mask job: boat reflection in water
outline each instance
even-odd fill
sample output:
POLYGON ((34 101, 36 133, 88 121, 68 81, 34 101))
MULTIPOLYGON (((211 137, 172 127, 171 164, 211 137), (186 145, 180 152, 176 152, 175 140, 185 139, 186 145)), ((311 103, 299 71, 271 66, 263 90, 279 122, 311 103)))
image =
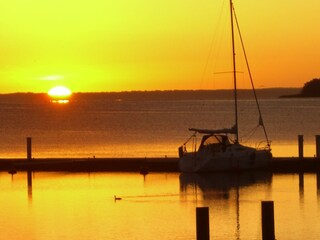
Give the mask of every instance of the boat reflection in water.
POLYGON ((203 173, 199 174, 195 173, 182 173, 179 178, 180 182, 180 191, 186 191, 190 187, 199 189, 204 193, 211 191, 222 191, 224 192, 229 191, 243 187, 250 186, 257 184, 267 184, 267 185, 271 184, 272 178, 272 173, 263 171, 250 171, 246 172, 236 173, 231 172, 209 173, 203 173))
POLYGON ((260 201, 270 198, 270 193, 272 178, 272 173, 263 171, 247 171, 238 173, 231 172, 207 173, 200 174, 194 173, 183 173, 179 176, 180 184, 180 194, 186 198, 192 194, 192 200, 198 206, 208 206, 210 209, 210 225, 214 224, 214 228, 220 231, 211 231, 211 234, 216 240, 221 232, 225 233, 224 239, 247 239, 253 236, 261 236, 261 228, 259 224, 260 220, 260 201))

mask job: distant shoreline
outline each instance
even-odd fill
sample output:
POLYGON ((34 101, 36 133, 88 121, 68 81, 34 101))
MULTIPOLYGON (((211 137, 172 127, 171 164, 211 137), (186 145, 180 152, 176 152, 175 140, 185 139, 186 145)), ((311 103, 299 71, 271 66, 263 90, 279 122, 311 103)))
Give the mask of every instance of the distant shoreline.
POLYGON ((295 94, 291 95, 284 95, 278 97, 280 98, 319 98, 320 96, 305 95, 303 94, 295 94))
MULTIPOLYGON (((157 100, 161 101, 166 100, 225 100, 233 98, 233 90, 229 89, 223 89, 221 90, 165 90, 143 91, 134 91, 112 92, 77 92, 72 94, 72 100, 77 101, 88 101, 92 100, 94 101, 98 100, 123 101, 157 100)), ((7 93, 3 94, 0 94, 0 101, 13 103, 16 102, 42 102, 49 99, 47 93, 7 93)), ((282 97, 298 96, 301 89, 299 88, 264 88, 260 89, 255 89, 259 99, 275 99, 282 97)), ((253 93, 251 89, 239 89, 238 92, 239 99, 253 99, 253 93)))

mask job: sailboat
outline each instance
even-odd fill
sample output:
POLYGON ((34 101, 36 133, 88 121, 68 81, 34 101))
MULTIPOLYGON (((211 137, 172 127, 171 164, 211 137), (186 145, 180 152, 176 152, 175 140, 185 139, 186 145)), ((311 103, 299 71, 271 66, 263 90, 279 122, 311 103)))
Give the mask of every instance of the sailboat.
POLYGON ((253 82, 246 54, 232 0, 230 0, 231 29, 233 62, 233 69, 232 71, 234 87, 234 103, 235 121, 233 126, 229 128, 219 129, 214 130, 210 129, 189 128, 190 131, 194 132, 189 140, 195 138, 197 134, 202 134, 202 139, 199 148, 191 152, 187 151, 186 145, 188 141, 179 147, 179 167, 182 172, 202 172, 225 171, 240 170, 259 169, 267 167, 271 163, 272 157, 270 145, 265 126, 264 125, 260 108, 253 82), (238 108, 237 85, 235 49, 235 42, 234 23, 236 23, 244 55, 247 65, 248 72, 250 77, 252 89, 255 97, 259 114, 259 125, 262 126, 266 140, 267 145, 261 148, 256 148, 243 145, 239 142, 238 119, 238 108))

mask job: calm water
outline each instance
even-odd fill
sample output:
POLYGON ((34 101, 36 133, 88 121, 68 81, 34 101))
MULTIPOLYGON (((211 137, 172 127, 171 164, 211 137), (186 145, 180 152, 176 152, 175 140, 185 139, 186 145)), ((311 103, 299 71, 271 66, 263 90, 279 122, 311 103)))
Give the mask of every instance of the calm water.
MULTIPOLYGON (((233 126, 233 102, 226 100, 154 101, 114 101, 99 99, 81 100, 64 105, 44 103, 0 102, 0 158, 25 157, 26 153, 25 147, 26 137, 33 137, 33 157, 146 157, 177 156, 177 148, 190 137, 189 127, 205 128, 221 128, 233 126)), ((305 155, 312 157, 315 153, 315 135, 320 133, 320 99, 261 99, 261 106, 269 137, 272 141, 273 155, 278 156, 297 156, 297 135, 302 133, 305 137, 305 155)), ((242 100, 239 104, 240 117, 239 121, 240 135, 243 142, 256 147, 263 139, 261 128, 253 132, 257 125, 258 119, 254 101, 248 100, 242 100)))
POLYGON ((236 175, 227 175, 223 174, 207 176, 200 175, 160 174, 153 173, 143 176, 137 173, 69 173, 45 173, 37 172, 32 174, 32 187, 27 185, 27 173, 22 172, 12 176, 4 171, 0 175, 0 213, 1 219, 0 230, 2 239, 21 239, 46 240, 67 239, 71 240, 106 239, 151 239, 196 239, 195 216, 196 207, 208 206, 210 211, 210 229, 211 239, 237 239, 252 240, 261 239, 261 221, 260 208, 262 200, 273 200, 275 205, 275 226, 276 238, 281 240, 304 239, 320 239, 320 233, 320 208, 319 183, 317 189, 317 177, 314 173, 299 177, 304 180, 304 184, 299 184, 299 178, 298 174, 278 175, 273 175, 265 173, 251 173, 236 175), (114 195, 122 197, 120 201, 114 201, 114 195))
MULTIPOLYGON (((195 239, 195 209, 199 206, 210 206, 211 239, 261 239, 260 206, 262 200, 273 200, 275 204, 276 234, 277 239, 320 239, 319 206, 320 178, 313 174, 299 175, 272 175, 265 173, 250 173, 238 175, 212 175, 158 174, 152 173, 145 176, 135 173, 45 173, 37 172, 31 174, 32 183, 28 182, 27 173, 22 172, 12 176, 5 172, 0 172, 0 215, 2 219, 0 230, 2 239, 30 239, 34 240, 67 239, 73 240, 104 239, 195 239), (114 195, 122 197, 120 201, 114 201, 114 195)), ((0 158, 26 157, 26 137, 33 137, 33 157, 146 157, 177 156, 177 147, 190 136, 188 127, 209 128, 229 127, 233 124, 232 101, 225 100, 153 101, 119 101, 103 100, 103 98, 77 101, 64 105, 53 104, 45 102, 31 103, 0 101, 0 158)), ((320 133, 320 99, 263 99, 261 105, 269 137, 272 141, 273 155, 278 156, 297 156, 297 134, 305 135, 305 155, 313 156, 315 152, 314 135, 320 133)), ((249 100, 243 100, 239 102, 240 120, 240 133, 242 141, 253 145, 263 140, 262 130, 252 131, 258 123, 254 102, 249 100)))

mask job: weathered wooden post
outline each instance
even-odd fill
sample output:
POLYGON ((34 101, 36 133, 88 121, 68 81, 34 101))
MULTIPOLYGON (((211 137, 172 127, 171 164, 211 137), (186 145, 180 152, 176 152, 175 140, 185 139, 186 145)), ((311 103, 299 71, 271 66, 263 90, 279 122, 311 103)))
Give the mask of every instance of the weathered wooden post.
POLYGON ((275 240, 275 236, 274 219, 274 202, 272 201, 262 201, 261 204, 261 208, 262 228, 262 240, 275 240))
POLYGON ((209 208, 207 207, 197 207, 196 210, 196 226, 197 240, 208 240, 210 239, 209 220, 209 208))
POLYGON ((303 135, 298 135, 298 143, 299 155, 299 159, 302 160, 304 155, 304 151, 303 147, 304 149, 303 142, 304 142, 303 135))
POLYGON ((32 139, 31 137, 27 137, 27 160, 31 161, 32 157, 32 139))
POLYGON ((320 135, 316 135, 315 138, 316 136, 316 157, 319 158, 320 158, 320 135))

